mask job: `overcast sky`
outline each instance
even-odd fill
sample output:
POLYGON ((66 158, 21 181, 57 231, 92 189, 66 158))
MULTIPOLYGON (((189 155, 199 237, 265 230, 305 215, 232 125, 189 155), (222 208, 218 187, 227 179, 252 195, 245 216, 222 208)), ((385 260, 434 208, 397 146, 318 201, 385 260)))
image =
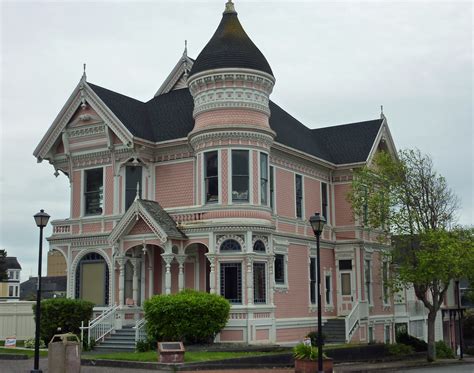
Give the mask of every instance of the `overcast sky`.
MULTIPOLYGON (((417 148, 433 157, 437 169, 461 198, 462 207, 459 213, 459 224, 473 225, 473 68, 472 23, 473 11, 471 2, 387 2, 342 2, 246 1, 236 0, 235 5, 244 28, 269 61, 277 80, 272 99, 298 119, 311 128, 379 118, 382 103, 397 148, 417 148)), ((187 38, 189 56, 195 58, 211 37, 220 21, 225 1, 185 2, 155 0, 151 2, 69 2, 1 2, 1 74, 0 247, 6 249, 9 255, 18 257, 23 269, 22 278, 37 274, 38 232, 32 216, 42 208, 56 220, 69 217, 69 183, 64 174, 55 179, 53 167, 45 162, 38 165, 32 153, 82 76, 82 64, 86 61, 88 81, 146 102, 152 97, 181 55, 187 38)), ((44 231, 47 236, 51 234, 50 226, 44 231)))

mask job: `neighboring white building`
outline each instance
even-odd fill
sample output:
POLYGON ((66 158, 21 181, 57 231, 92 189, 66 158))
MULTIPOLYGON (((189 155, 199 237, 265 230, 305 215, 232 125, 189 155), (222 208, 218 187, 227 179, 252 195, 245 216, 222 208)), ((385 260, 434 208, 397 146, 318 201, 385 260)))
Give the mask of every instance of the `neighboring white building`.
POLYGON ((0 301, 18 301, 20 297, 20 277, 21 267, 16 257, 7 257, 7 267, 8 279, 4 281, 0 282, 0 301))

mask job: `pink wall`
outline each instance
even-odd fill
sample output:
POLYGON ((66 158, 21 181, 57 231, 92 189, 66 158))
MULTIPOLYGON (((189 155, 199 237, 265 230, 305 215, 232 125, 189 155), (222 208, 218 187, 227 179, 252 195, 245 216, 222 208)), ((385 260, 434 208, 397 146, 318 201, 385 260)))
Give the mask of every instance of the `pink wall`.
POLYGON ((114 181, 113 170, 112 166, 109 166, 105 167, 105 186, 104 190, 105 196, 105 215, 112 215, 113 213, 114 195, 114 181))
POLYGON ((73 187, 72 196, 73 200, 72 209, 72 218, 78 218, 80 217, 81 209, 81 193, 82 177, 81 179, 82 174, 81 171, 73 171, 73 187))
POLYGON ((302 327, 300 328, 293 328, 277 329, 276 334, 276 338, 277 342, 285 342, 302 341, 303 339, 312 329, 308 327, 302 327))
POLYGON ((161 206, 165 208, 167 207, 186 206, 193 205, 194 187, 194 167, 193 162, 183 162, 156 166, 156 197, 161 206))
POLYGON ((243 330, 222 330, 220 334, 220 340, 223 341, 227 342, 234 341, 243 341, 243 330))
POLYGON ((275 172, 276 194, 275 198, 277 205, 277 209, 278 215, 286 217, 295 218, 295 198, 294 173, 284 170, 280 168, 275 168, 275 172))
POLYGON ((304 205, 304 209, 306 218, 307 220, 311 216, 316 212, 322 213, 321 212, 320 185, 320 181, 306 177, 303 178, 304 186, 303 188, 304 192, 304 200, 303 198, 304 205))
POLYGON ((335 203, 335 207, 336 225, 353 225, 354 223, 353 219, 353 215, 351 207, 347 199, 347 195, 350 189, 350 184, 336 184, 334 187, 335 203))

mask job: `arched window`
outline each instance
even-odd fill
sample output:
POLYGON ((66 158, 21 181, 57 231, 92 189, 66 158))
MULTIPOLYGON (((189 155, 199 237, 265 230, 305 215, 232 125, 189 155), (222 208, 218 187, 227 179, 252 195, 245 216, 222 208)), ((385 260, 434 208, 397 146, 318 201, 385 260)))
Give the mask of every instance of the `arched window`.
POLYGON ((220 249, 221 252, 226 251, 241 251, 241 245, 236 240, 232 239, 227 239, 221 244, 220 249))
POLYGON ((85 255, 79 262, 76 269, 75 286, 75 298, 78 299, 78 298, 90 301, 98 305, 107 305, 109 297, 109 269, 105 260, 102 255, 94 252, 85 255))
POLYGON ((265 244, 261 241, 263 240, 256 240, 253 246, 253 251, 256 252, 261 252, 265 253, 266 251, 265 244))

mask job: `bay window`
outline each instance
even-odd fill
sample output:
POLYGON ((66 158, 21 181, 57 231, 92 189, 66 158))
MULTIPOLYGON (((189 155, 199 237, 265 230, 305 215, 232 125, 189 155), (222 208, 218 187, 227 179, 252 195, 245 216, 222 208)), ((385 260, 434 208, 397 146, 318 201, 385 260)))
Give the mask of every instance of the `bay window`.
POLYGON ((260 153, 260 193, 261 198, 260 199, 260 203, 263 205, 268 205, 268 155, 264 153, 260 153))
POLYGON ((217 202, 219 197, 218 189, 218 155, 217 151, 212 151, 204 153, 204 164, 205 196, 206 203, 217 202))
POLYGON ((237 202, 249 202, 249 152, 246 150, 232 150, 232 201, 237 202))

